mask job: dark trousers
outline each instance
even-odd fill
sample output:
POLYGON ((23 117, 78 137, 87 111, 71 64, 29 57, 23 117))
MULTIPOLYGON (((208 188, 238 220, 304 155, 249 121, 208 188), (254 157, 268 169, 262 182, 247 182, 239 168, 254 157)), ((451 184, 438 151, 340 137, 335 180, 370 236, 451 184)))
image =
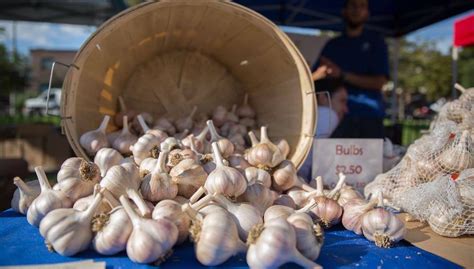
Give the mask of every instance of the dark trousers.
POLYGON ((384 133, 383 118, 365 118, 353 116, 345 116, 331 136, 333 138, 384 138, 384 133))

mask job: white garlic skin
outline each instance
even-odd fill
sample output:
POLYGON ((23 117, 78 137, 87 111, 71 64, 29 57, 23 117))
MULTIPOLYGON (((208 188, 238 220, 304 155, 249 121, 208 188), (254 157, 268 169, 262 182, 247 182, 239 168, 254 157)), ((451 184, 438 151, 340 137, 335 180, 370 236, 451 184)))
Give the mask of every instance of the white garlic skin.
POLYGON ((292 208, 282 205, 273 205, 266 210, 264 214, 264 222, 266 223, 272 220, 281 218, 285 219, 295 212, 296 211, 292 208))
POLYGON ((140 137, 137 141, 131 148, 134 160, 137 165, 141 165, 139 164, 146 158, 150 157, 151 155, 151 151, 153 147, 160 147, 161 142, 163 141, 161 138, 154 135, 150 133, 145 133, 144 135, 140 137))
POLYGON ((239 197, 239 201, 248 202, 260 210, 262 216, 266 209, 273 205, 274 200, 278 197, 278 194, 270 189, 259 183, 254 183, 256 184, 249 185, 244 193, 239 197))
POLYGON ((199 238, 195 238, 195 249, 196 257, 200 263, 206 266, 216 266, 222 264, 237 253, 245 251, 246 247, 244 243, 239 238, 236 224, 230 215, 224 210, 217 210, 205 216, 202 222, 200 234, 199 238))
POLYGON ((191 221, 190 217, 186 213, 182 211, 182 204, 178 202, 171 200, 161 200, 155 207, 152 214, 153 219, 165 218, 173 222, 177 226, 178 230, 178 238, 176 244, 180 244, 184 242, 188 238, 191 221))
POLYGON ((102 179, 100 183, 101 187, 107 188, 114 196, 116 198, 120 197, 121 195, 125 195, 128 188, 138 190, 141 182, 141 179, 139 175, 138 169, 136 165, 129 163, 125 163, 127 164, 117 165, 112 167, 107 171, 106 176, 102 179))
POLYGON ((11 208, 17 212, 26 215, 29 207, 39 194, 40 194, 41 190, 39 183, 40 182, 36 180, 25 182, 18 177, 15 177, 13 181, 17 188, 14 193, 11 202, 11 208))
MULTIPOLYGON (((85 211, 92 203, 94 199, 94 194, 87 196, 79 199, 74 203, 73 208, 74 209, 80 211, 85 211)), ((104 199, 100 205, 96 210, 96 214, 111 212, 112 208, 104 199)))
POLYGON ((344 186, 340 191, 339 196, 337 200, 338 204, 342 206, 343 208, 345 205, 345 204, 354 199, 357 200, 363 199, 362 195, 357 191, 351 187, 349 186, 344 186))
POLYGON ((109 147, 109 143, 106 134, 106 130, 108 123, 110 119, 110 116, 106 115, 101 123, 99 128, 95 130, 89 131, 81 135, 79 140, 80 144, 89 155, 93 156, 100 149, 105 147, 109 147))
POLYGON ((167 173, 165 165, 165 161, 169 153, 165 151, 160 153, 158 160, 158 164, 151 173, 145 176, 141 183, 140 188, 143 198, 149 201, 153 202, 157 202, 166 199, 171 199, 175 197, 178 193, 178 186, 173 180, 172 182, 171 176, 167 173))
POLYGON ((130 235, 132 231, 132 224, 128 216, 123 207, 120 206, 113 209, 109 214, 109 219, 105 225, 103 226, 101 230, 96 232, 94 237, 92 243, 94 250, 103 255, 113 255, 122 251, 126 249, 127 242, 130 235))
POLYGON ((288 160, 285 160, 281 162, 273 173, 272 178, 272 186, 274 190, 279 191, 285 191, 289 189, 294 186, 296 181, 298 180, 296 168, 292 162, 288 160))
POLYGON ((289 196, 285 194, 280 194, 274 201, 273 205, 281 205, 286 206, 291 208, 296 209, 296 205, 293 199, 289 196))
POLYGON ((123 118, 123 128, 120 134, 114 141, 112 145, 112 147, 118 151, 122 154, 129 155, 131 152, 130 147, 137 142, 138 138, 133 134, 129 131, 128 123, 128 119, 126 115, 123 118))
POLYGON ((35 170, 37 174, 41 187, 41 192, 35 200, 31 204, 27 212, 27 221, 32 225, 38 227, 41 221, 47 214, 55 209, 62 208, 70 208, 72 204, 71 200, 61 191, 54 190, 52 189, 46 176, 43 169, 40 167, 36 167, 35 170))
POLYGON ((164 117, 160 118, 156 121, 154 126, 153 129, 157 129, 165 132, 169 135, 171 136, 175 134, 176 133, 176 129, 170 120, 164 117))
POLYGON ((293 227, 295 231, 297 243, 296 247, 305 257, 311 260, 316 260, 320 253, 322 247, 324 230, 317 224, 313 224, 311 217, 304 213, 294 213, 287 218, 287 220, 293 227))
POLYGON ((390 212, 382 208, 376 208, 363 215, 362 220, 362 230, 365 237, 369 240, 375 242, 377 246, 382 247, 389 247, 393 244, 403 239, 406 233, 406 229, 404 224, 397 216, 390 212))
POLYGON ((122 155, 116 150, 112 148, 101 148, 96 154, 94 158, 94 163, 99 167, 101 175, 101 177, 104 177, 108 169, 115 165, 119 165, 123 160, 124 159, 122 155))
POLYGON ((317 205, 310 210, 310 214, 313 220, 320 221, 325 228, 330 227, 340 222, 342 217, 343 209, 335 200, 322 196, 313 198, 316 200, 317 205))
POLYGON ((80 211, 70 208, 62 208, 56 209, 47 214, 42 220, 39 227, 40 233, 53 247, 56 252, 64 256, 71 256, 88 248, 91 242, 92 238, 91 221, 96 209, 100 203, 102 198, 102 196, 99 192, 94 199, 94 201, 86 211, 80 211))

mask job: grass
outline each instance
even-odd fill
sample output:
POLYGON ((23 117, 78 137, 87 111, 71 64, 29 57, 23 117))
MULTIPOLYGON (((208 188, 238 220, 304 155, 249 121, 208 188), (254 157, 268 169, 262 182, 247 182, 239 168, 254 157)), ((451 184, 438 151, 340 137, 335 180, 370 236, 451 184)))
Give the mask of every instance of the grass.
POLYGON ((0 125, 4 125, 25 124, 30 124, 34 123, 51 124, 57 126, 59 126, 61 121, 59 117, 49 116, 43 116, 37 115, 33 116, 13 115, 14 116, 6 115, 0 115, 0 125))

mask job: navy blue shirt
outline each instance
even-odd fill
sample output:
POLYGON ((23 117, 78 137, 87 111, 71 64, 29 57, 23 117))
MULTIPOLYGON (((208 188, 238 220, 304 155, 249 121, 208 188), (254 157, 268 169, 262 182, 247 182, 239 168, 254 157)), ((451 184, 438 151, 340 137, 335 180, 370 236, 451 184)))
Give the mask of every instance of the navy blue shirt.
MULTIPOLYGON (((330 40, 325 46, 321 54, 339 66, 343 72, 347 72, 362 75, 385 75, 388 79, 389 75, 388 53, 386 43, 378 34, 365 31, 360 36, 354 37, 349 37, 345 34, 330 40)), ((348 105, 349 112, 346 116, 350 117, 353 116, 369 118, 382 118, 386 115, 381 91, 361 88, 350 84, 345 84, 349 94, 348 105)))

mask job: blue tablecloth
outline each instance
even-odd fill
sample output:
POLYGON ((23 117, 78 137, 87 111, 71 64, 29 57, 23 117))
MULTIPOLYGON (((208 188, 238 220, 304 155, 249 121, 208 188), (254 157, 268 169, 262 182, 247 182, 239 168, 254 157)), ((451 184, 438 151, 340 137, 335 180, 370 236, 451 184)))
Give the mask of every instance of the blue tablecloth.
MULTIPOLYGON (((336 227, 326 231, 324 245, 317 262, 326 268, 441 268, 445 269, 461 267, 442 258, 420 249, 404 241, 389 249, 379 248, 364 238, 346 230, 341 227, 336 227)), ((26 218, 10 209, 0 213, 0 265, 19 265, 53 263, 76 261, 82 259, 92 259, 96 261, 105 261, 108 268, 157 268, 152 266, 136 264, 131 262, 124 252, 108 257, 99 255, 92 250, 85 251, 73 257, 63 257, 56 253, 50 253, 44 245, 44 241, 39 233, 38 229, 28 224, 26 218)), ((202 267, 195 258, 193 247, 190 242, 175 248, 173 256, 160 266, 164 268, 189 268, 202 267)), ((237 255, 220 267, 231 268, 248 268, 245 261, 245 255, 237 255)), ((284 268, 298 268, 298 266, 290 264, 284 268)))

